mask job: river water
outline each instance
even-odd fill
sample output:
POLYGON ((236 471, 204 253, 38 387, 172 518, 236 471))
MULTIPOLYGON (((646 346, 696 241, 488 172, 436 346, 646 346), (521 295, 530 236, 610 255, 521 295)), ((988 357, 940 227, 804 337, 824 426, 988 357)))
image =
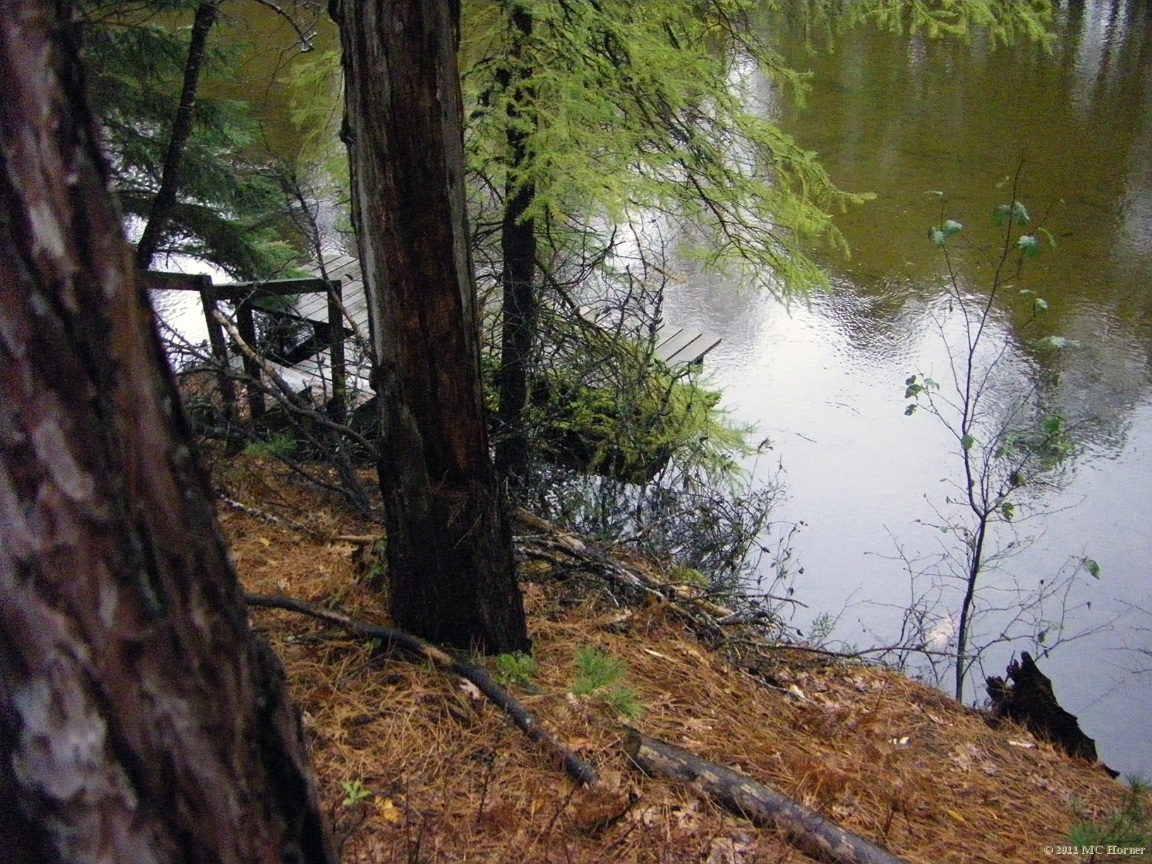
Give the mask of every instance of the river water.
MULTIPOLYGON (((1101 758, 1119 770, 1152 774, 1152 671, 1152 613, 1152 373, 1152 15, 1144 3, 1083 2, 1062 9, 1052 53, 1031 46, 999 47, 978 36, 968 45, 858 28, 813 51, 776 23, 769 35, 792 66, 813 72, 804 108, 768 101, 782 126, 819 157, 842 189, 876 192, 876 199, 835 219, 851 248, 850 259, 830 253, 823 259, 833 275, 833 290, 787 306, 700 272, 673 288, 665 304, 668 319, 716 333, 725 341, 707 360, 708 371, 737 420, 755 422, 774 442, 771 461, 784 465, 789 497, 778 518, 805 524, 793 544, 804 570, 795 592, 807 604, 794 621, 804 631, 820 612, 837 618, 832 641, 863 646, 889 643, 898 636, 902 609, 929 587, 923 575, 914 587, 909 577, 955 546, 955 539, 929 527, 961 471, 957 444, 929 414, 903 415, 905 378, 918 372, 944 380, 954 328, 938 287, 942 259, 926 235, 943 213, 963 222, 975 247, 994 240, 991 211, 1011 197, 1009 179, 1019 171, 1021 197, 1058 243, 1031 263, 1014 287, 1034 290, 1051 305, 1039 331, 1022 333, 1023 316, 1006 307, 995 315, 991 339, 1008 346, 1005 368, 1020 381, 1033 379, 1048 404, 1076 423, 1077 454, 1060 474, 1060 489, 1019 499, 1026 518, 1000 540, 1021 547, 985 583, 994 603, 1015 585, 1049 584, 1069 561, 1088 556, 1101 564, 1100 580, 1083 577, 1068 596, 1063 638, 1089 632, 1039 661, 1062 703, 1097 742, 1101 758), (1055 333, 1077 342, 1061 353, 1030 350, 1030 339, 1055 333)), ((1025 641, 991 649, 982 671, 1002 675, 1013 650, 1042 651, 1057 636, 1058 607, 1049 602, 1030 633, 1049 629, 1043 644, 1025 641)), ((975 250, 960 257, 958 282, 977 298, 989 282, 989 269, 975 250)), ((987 616, 980 634, 986 642, 998 634, 1011 611, 987 616)), ((978 669, 966 692, 969 703, 985 696, 978 669)), ((945 587, 939 614, 959 599, 945 587)))
MULTIPOLYGON (((903 608, 927 589, 923 576, 913 585, 898 550, 920 571, 956 542, 925 524, 941 509, 960 468, 956 444, 927 413, 904 417, 904 381, 913 372, 943 377, 956 328, 934 324, 947 312, 937 284, 941 261, 925 235, 942 217, 940 191, 948 217, 959 219, 976 245, 991 241, 990 214, 1010 193, 1003 184, 1022 164, 1020 196, 1053 234, 1058 246, 1030 264, 1018 287, 1033 289, 1051 305, 1038 333, 1021 332, 1021 317, 1006 307, 994 317, 992 338, 1008 346, 1007 367, 1017 378, 1034 380, 1050 405, 1076 422, 1078 450, 1056 491, 1021 501, 1021 512, 1048 514, 1017 521, 1022 550, 987 578, 989 590, 1049 581, 1072 559, 1090 555, 1102 568, 1100 581, 1084 577, 1069 596, 1064 637, 1094 631, 1040 659, 1063 705, 1078 716, 1106 762, 1118 769, 1152 775, 1152 671, 1152 619, 1148 567, 1152 554, 1152 15, 1142 2, 1067 3, 1051 54, 1032 46, 996 47, 978 35, 970 45, 857 29, 811 51, 777 21, 766 32, 793 66, 813 72, 804 108, 758 93, 780 124, 820 158, 841 188, 876 193, 876 200, 836 217, 852 256, 825 255, 834 290, 786 305, 699 271, 669 289, 665 318, 718 334, 724 341, 707 359, 707 370, 736 419, 755 423, 774 445, 759 467, 784 466, 789 497, 776 518, 803 525, 793 544, 803 570, 794 588, 805 604, 792 622, 807 634, 820 613, 836 618, 832 642, 862 646, 890 643, 898 634, 903 608), (1059 353, 1029 351, 1028 339, 1050 333, 1074 339, 1079 347, 1059 353)), ((239 94, 256 104, 269 140, 293 142, 284 95, 266 82, 292 40, 276 19, 249 12, 231 37, 240 45, 276 46, 246 54, 239 94)), ((961 255, 958 279, 976 297, 989 280, 979 254, 961 255)), ((1045 646, 1024 642, 989 650, 982 671, 1001 675, 1013 650, 1042 651, 1045 646)), ((955 596, 945 591, 935 612, 942 626, 955 596)), ((1004 613, 984 619, 985 641, 1003 625, 1004 613)), ((984 696, 969 682, 968 701, 984 696)))

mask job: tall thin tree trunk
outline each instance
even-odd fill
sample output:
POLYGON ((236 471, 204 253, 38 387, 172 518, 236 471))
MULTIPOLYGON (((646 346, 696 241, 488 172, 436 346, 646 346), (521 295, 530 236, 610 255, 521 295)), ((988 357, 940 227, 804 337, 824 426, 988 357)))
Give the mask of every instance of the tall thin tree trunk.
POLYGON ((530 170, 528 146, 532 134, 524 124, 532 122, 531 93, 532 68, 524 62, 525 43, 531 37, 533 22, 530 12, 514 3, 510 12, 511 46, 506 67, 499 72, 498 80, 507 95, 507 142, 509 161, 501 236, 503 267, 502 338, 499 386, 498 438, 496 444, 496 467, 514 488, 525 476, 529 455, 529 447, 524 415, 528 400, 530 364, 536 329, 538 299, 535 283, 537 241, 534 220, 526 215, 535 201, 535 183, 523 175, 530 170))
POLYGON ((135 263, 138 269, 146 270, 151 264, 167 227, 172 211, 176 204, 183 158, 194 123, 200 73, 203 67, 208 37, 218 15, 221 0, 210 0, 199 5, 196 10, 190 36, 180 103, 174 120, 164 161, 159 189, 152 203, 147 221, 135 253, 135 263))
POLYGON ((462 104, 457 59, 460 6, 458 0, 337 0, 330 6, 341 31, 346 84, 345 136, 351 163, 353 211, 378 366, 373 374, 381 408, 380 483, 384 501, 391 610, 396 624, 430 640, 497 653, 528 649, 529 644, 510 536, 489 451, 481 380, 476 296, 465 214, 462 104))
POLYGON ((240 590, 214 519, 210 490, 197 465, 146 298, 138 288, 87 108, 70 28, 56 0, 8 0, 0 20, 0 77, 6 89, 0 116, 0 838, 0 862, 269 862, 334 863, 301 737, 275 656, 252 639, 240 590))

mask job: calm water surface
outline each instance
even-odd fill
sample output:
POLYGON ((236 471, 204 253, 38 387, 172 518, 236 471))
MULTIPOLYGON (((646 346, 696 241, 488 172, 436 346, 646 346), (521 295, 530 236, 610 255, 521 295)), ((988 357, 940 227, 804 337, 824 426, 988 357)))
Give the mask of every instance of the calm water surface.
MULTIPOLYGON (((1152 774, 1152 673, 1137 673, 1152 666, 1152 627, 1152 598, 1152 373, 1152 16, 1144 3, 1083 3, 1063 9, 1053 53, 1029 47, 999 48, 979 38, 967 46, 863 30, 837 36, 830 51, 811 52, 773 27, 773 40, 794 66, 814 72, 805 108, 780 105, 777 117, 804 146, 817 151, 839 186, 878 194, 876 200, 836 219, 852 249, 851 260, 829 255, 836 291, 789 307, 700 274, 675 289, 666 309, 669 319, 714 331, 725 341, 707 364, 736 417, 757 422, 785 467, 790 497, 781 518, 807 523, 795 543, 804 569, 796 592, 810 605, 796 617, 801 630, 821 611, 839 617, 834 637, 853 644, 887 644, 913 591, 896 549, 912 557, 936 554, 950 541, 927 526, 960 471, 955 444, 928 414, 904 417, 904 380, 915 371, 943 378, 949 354, 933 318, 944 311, 936 281, 941 262, 925 233, 941 219, 940 199, 926 192, 945 192, 946 215, 968 225, 965 235, 976 246, 993 241, 991 210, 1011 195, 1004 183, 1022 163, 1020 196, 1058 240, 1014 285, 1035 290, 1052 305, 1039 331, 1020 332, 1021 316, 1001 309, 992 334, 1009 345, 1008 368, 1020 379, 1035 378, 1050 405, 1080 424, 1079 451, 1060 491, 1020 503, 1051 514, 1020 526, 1019 537, 1033 542, 987 583, 993 589, 1050 578, 1073 556, 1099 560, 1103 577, 1073 591, 1066 635, 1098 627, 1106 629, 1060 647, 1041 663, 1063 703, 1097 741, 1102 758, 1117 769, 1152 774), (1076 339, 1080 347, 1057 355, 1030 350, 1028 341, 1047 333, 1076 339)), ((965 289, 977 293, 988 284, 989 270, 976 250, 963 256, 959 276, 965 289)), ((1002 675, 1012 647, 991 651, 984 670, 1002 675)), ((1003 625, 991 617, 987 633, 1003 625)))
MULTIPOLYGON (((1127 649, 1152 650, 1152 615, 1131 612, 1132 605, 1152 610, 1148 566, 1152 558, 1152 96, 1152 26, 1146 4, 1083 2, 1063 10, 1055 51, 997 48, 979 38, 967 46, 861 30, 842 35, 827 49, 813 54, 775 25, 769 31, 793 66, 814 72, 805 110, 779 104, 776 117, 806 147, 816 151, 844 189, 876 192, 877 200, 837 218, 853 257, 828 256, 836 291, 787 308, 703 273, 688 279, 667 300, 668 319, 715 332, 725 340, 707 364, 737 418, 756 422, 775 444, 770 463, 783 462, 790 496, 779 518, 806 523, 795 544, 804 569, 796 592, 808 605, 794 621, 804 631, 819 612, 839 617, 834 638, 861 645, 891 641, 913 590, 895 550, 914 556, 940 552, 942 535, 917 521, 932 519, 959 467, 954 444, 928 415, 903 416, 904 379, 914 371, 941 377, 949 356, 932 318, 943 309, 935 281, 940 262, 925 234, 941 218, 940 201, 925 192, 945 192, 948 216, 961 220, 975 243, 990 241, 989 215, 1009 193, 999 186, 1023 162, 1021 196, 1060 243, 1031 266, 1019 287, 1033 288, 1052 304, 1042 330, 1076 339, 1081 347, 1062 356, 1035 356, 1010 309, 997 316, 993 335, 1010 345, 1009 366, 1018 377, 1037 376, 1050 403, 1083 425, 1079 452, 1062 491, 1032 504, 1059 511, 1020 529, 1035 540, 990 586, 1050 577, 1072 556, 1092 555, 1104 574, 1070 599, 1082 607, 1067 624, 1070 633, 1105 625, 1106 630, 1058 649, 1040 665, 1053 679, 1062 702, 1098 742, 1102 758, 1118 769, 1152 774, 1152 675, 1132 671, 1152 667, 1152 658, 1127 649)), ((293 143, 283 92, 250 84, 285 61, 280 47, 246 54, 241 95, 256 102, 269 140, 293 143)), ((291 45, 291 34, 276 33, 277 21, 246 20, 261 40, 240 29, 240 44, 291 45)), ((974 293, 988 280, 975 254, 963 258, 960 281, 974 293)), ((985 670, 1002 675, 1011 649, 991 652, 985 670)))

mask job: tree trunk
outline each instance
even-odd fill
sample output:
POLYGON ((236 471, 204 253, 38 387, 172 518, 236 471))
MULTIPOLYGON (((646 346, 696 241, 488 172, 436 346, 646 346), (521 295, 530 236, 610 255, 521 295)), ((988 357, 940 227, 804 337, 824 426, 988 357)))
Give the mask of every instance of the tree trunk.
POLYGON ((146 300, 135 284, 130 252, 108 192, 108 174, 97 150, 97 129, 87 112, 71 29, 54 0, 9 0, 0 19, 0 77, 6 88, 0 118, 0 833, 0 862, 333 862, 300 732, 275 656, 252 640, 241 594, 214 519, 210 491, 198 467, 146 300))
POLYGON ((193 127, 200 75, 203 65, 208 37, 218 15, 220 0, 200 3, 195 13, 189 44, 180 103, 173 124, 163 167, 160 185, 151 206, 148 218, 135 252, 135 262, 138 269, 145 270, 150 266, 161 241, 177 199, 183 156, 193 127))
POLYGON ((378 365, 373 376, 381 408, 380 482, 384 501, 392 617, 398 626, 431 641, 499 653, 529 648, 521 597, 516 582, 510 530, 499 495, 489 449, 480 373, 477 307, 465 214, 462 108, 456 53, 459 36, 460 0, 338 0, 330 6, 341 32, 345 75, 346 112, 344 132, 350 155, 354 219, 378 365))
POLYGON ((530 169, 528 146, 531 132, 524 125, 534 116, 530 106, 532 71, 524 58, 524 46, 532 31, 532 14, 516 4, 509 14, 511 46, 506 66, 498 73, 498 80, 508 99, 506 138, 509 160, 501 234, 503 271, 502 334, 498 426, 499 436, 496 443, 496 465, 499 473, 516 487, 526 474, 529 451, 524 415, 528 399, 528 380, 531 354, 536 332, 537 296, 534 282, 537 246, 534 220, 526 215, 535 198, 535 183, 522 175, 530 169))

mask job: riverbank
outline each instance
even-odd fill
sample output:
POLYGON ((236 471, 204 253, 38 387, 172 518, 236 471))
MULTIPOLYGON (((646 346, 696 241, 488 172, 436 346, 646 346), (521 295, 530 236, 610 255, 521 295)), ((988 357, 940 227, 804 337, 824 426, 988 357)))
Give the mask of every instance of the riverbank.
MULTIPOLYGON (((610 582, 535 557, 522 563, 535 666, 502 667, 510 690, 546 728, 598 771, 601 783, 590 789, 577 788, 548 754, 528 742, 499 711, 461 680, 290 613, 254 611, 252 624, 273 643, 285 663, 294 698, 301 709, 325 802, 346 862, 550 861, 579 862, 799 862, 808 860, 780 835, 725 812, 688 787, 646 777, 630 767, 622 746, 626 724, 753 777, 910 862, 1028 862, 1045 860, 1047 847, 1067 846, 1070 829, 1083 818, 1103 819, 1121 807, 1125 789, 1094 766, 1068 758, 1019 729, 990 729, 983 715, 888 670, 840 663, 784 648, 752 652, 734 642, 706 644, 677 605, 650 599, 636 605, 610 582), (589 655, 617 661, 599 687, 587 687, 589 655)), ((249 512, 221 504, 220 517, 247 592, 282 593, 377 624, 386 624, 370 545, 337 538, 374 535, 378 530, 293 482, 264 461, 241 459, 217 466, 215 481, 249 512)), ((658 562, 629 561, 630 566, 659 579, 658 562)), ((1130 855, 1092 860, 1140 860, 1130 855)))

